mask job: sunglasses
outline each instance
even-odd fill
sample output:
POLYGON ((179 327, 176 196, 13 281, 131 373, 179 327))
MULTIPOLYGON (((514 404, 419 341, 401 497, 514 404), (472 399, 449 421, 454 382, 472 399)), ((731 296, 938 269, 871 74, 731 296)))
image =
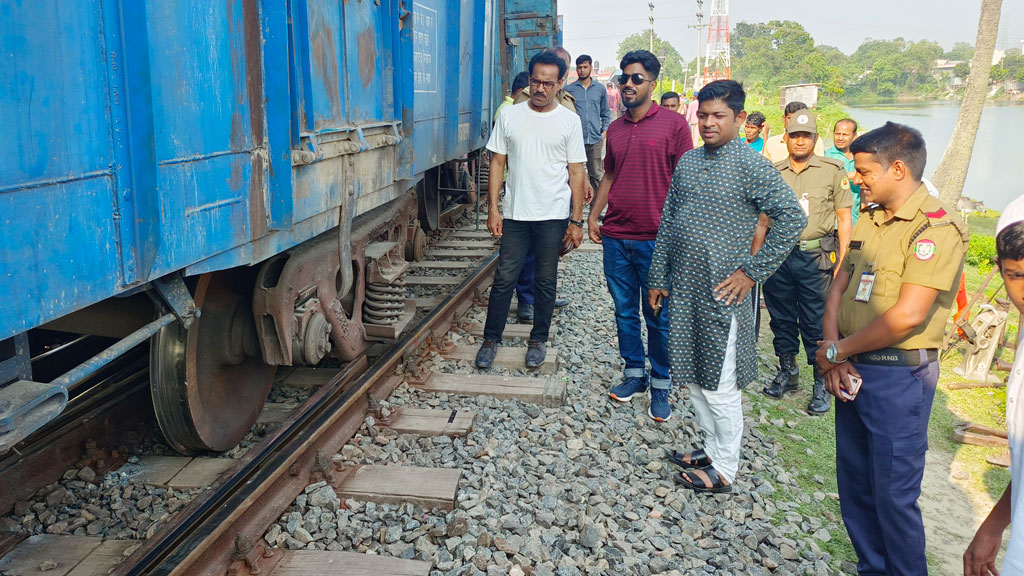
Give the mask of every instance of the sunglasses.
POLYGON ((647 79, 644 75, 637 73, 632 74, 621 74, 618 78, 618 85, 624 85, 631 80, 633 84, 638 86, 646 82, 652 80, 647 79))

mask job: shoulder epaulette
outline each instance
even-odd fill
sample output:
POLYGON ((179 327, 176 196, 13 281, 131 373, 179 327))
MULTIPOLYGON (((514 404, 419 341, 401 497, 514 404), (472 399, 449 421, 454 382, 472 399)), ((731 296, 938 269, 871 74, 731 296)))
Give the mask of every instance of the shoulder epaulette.
POLYGON ((824 156, 818 156, 824 163, 840 169, 845 173, 845 164, 837 159, 831 158, 824 156))
POLYGON ((928 212, 924 215, 930 219, 940 219, 944 217, 948 214, 943 207, 938 210, 933 212, 928 212))

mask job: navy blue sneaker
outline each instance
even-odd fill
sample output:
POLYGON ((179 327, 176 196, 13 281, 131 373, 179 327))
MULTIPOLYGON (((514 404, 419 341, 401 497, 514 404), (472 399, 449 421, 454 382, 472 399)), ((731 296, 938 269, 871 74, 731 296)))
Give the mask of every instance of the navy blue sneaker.
POLYGON ((649 417, 658 422, 667 422, 671 417, 671 407, 669 403, 669 389, 659 388, 650 388, 650 404, 648 412, 649 417))
POLYGON ((633 377, 626 377, 624 381, 618 385, 614 386, 608 393, 611 398, 620 402, 627 402, 631 400, 634 395, 646 393, 648 387, 646 377, 633 377))
POLYGON ((492 365, 497 352, 498 343, 496 342, 484 341, 479 349, 475 359, 475 366, 480 369, 490 369, 492 365))

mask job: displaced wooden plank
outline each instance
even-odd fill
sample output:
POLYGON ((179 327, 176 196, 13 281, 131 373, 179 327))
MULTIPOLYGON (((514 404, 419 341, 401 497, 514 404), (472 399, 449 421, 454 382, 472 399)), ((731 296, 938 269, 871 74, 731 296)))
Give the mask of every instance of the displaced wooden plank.
POLYGON ((344 477, 335 489, 341 498, 350 498, 360 501, 397 504, 410 503, 421 505, 427 508, 437 508, 451 511, 454 507, 454 501, 462 471, 458 469, 369 465, 360 467, 344 477))
POLYGON ((585 253, 594 252, 598 252, 603 251, 603 245, 594 243, 588 241, 583 243, 573 251, 576 251, 585 253))
POLYGON ((430 244, 431 248, 447 248, 470 249, 487 249, 495 247, 497 246, 494 240, 441 240, 430 244))
POLYGON ((470 268, 474 268, 479 265, 473 262, 461 261, 454 261, 437 260, 433 261, 427 261, 409 262, 409 269, 455 269, 457 270, 470 268))
POLYGON ((39 568, 42 563, 48 561, 57 565, 53 568, 45 571, 48 576, 105 576, 122 560, 124 551, 134 543, 133 541, 106 541, 96 537, 42 534, 30 536, 2 558, 0 558, 0 573, 15 575, 45 573, 39 568))
POLYGON ((274 550, 282 556, 271 576, 335 576, 341 574, 348 576, 429 576, 433 563, 428 562, 352 552, 295 550, 274 550))
POLYGON ((146 456, 141 458, 138 464, 127 464, 118 471, 126 474, 133 482, 153 485, 164 486, 190 462, 193 458, 176 456, 146 456))
MULTIPOLYGON (((502 335, 504 340, 511 340, 515 338, 519 338, 527 341, 533 328, 532 324, 520 323, 515 324, 506 324, 502 335)), ((479 323, 471 323, 469 327, 469 331, 472 336, 483 337, 484 325, 479 323)), ((549 337, 552 341, 555 337, 556 328, 552 326, 549 332, 549 337)))
POLYGON ((180 489, 202 488, 210 485, 229 468, 236 462, 231 458, 194 458, 166 484, 170 487, 180 489))
POLYGON ((557 378, 516 377, 485 374, 448 374, 434 372, 425 384, 414 387, 429 392, 477 396, 484 395, 502 399, 516 399, 549 407, 558 407, 562 405, 566 394, 565 382, 557 378))
POLYGON ((278 368, 278 375, 275 382, 292 387, 304 389, 310 389, 317 388, 328 383, 338 372, 338 368, 290 368, 282 366, 278 368))
POLYGON ((125 551, 137 543, 131 540, 103 540, 100 545, 96 548, 68 573, 68 576, 107 576, 123 560, 125 551))
POLYGON ((497 250, 497 245, 492 249, 487 250, 475 249, 436 249, 430 248, 425 253, 425 257, 444 258, 458 258, 462 257, 477 258, 488 257, 497 250))
POLYGON ((296 404, 276 403, 266 402, 257 419, 257 424, 279 424, 285 422, 297 406, 296 404))
POLYGON ((451 286, 460 284, 465 278, 458 276, 412 276, 408 275, 403 278, 407 286, 451 286))
POLYGON ((430 309, 434 308, 438 306, 443 299, 440 297, 419 297, 410 299, 414 302, 417 309, 430 309))
MULTIPOLYGON (((519 369, 524 368, 526 347, 515 347, 499 346, 492 366, 509 369, 519 369)), ((474 363, 479 346, 458 346, 453 352, 446 354, 445 358, 451 361, 463 360, 474 363)), ((542 365, 530 370, 536 373, 543 374, 553 374, 557 368, 557 348, 548 347, 545 359, 542 365)))
POLYGON ((388 427, 401 434, 416 434, 422 436, 466 436, 476 415, 473 411, 459 410, 429 409, 402 408, 388 427))

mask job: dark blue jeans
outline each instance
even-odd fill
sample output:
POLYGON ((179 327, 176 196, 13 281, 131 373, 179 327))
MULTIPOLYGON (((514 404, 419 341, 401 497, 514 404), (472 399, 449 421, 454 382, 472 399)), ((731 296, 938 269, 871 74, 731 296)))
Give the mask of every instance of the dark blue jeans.
POLYGON ((836 402, 837 477, 842 516, 858 558, 858 572, 862 575, 911 575, 926 574, 925 533, 917 501, 921 491, 927 445, 927 427, 939 373, 939 364, 923 358, 920 366, 885 366, 853 363, 864 381, 857 397, 853 402, 836 402))
POLYGON ((798 356, 801 337, 807 354, 807 364, 814 365, 818 341, 823 339, 822 321, 827 293, 831 285, 832 272, 819 270, 817 254, 795 247, 776 271, 763 285, 765 303, 770 315, 770 327, 773 333, 773 346, 777 356, 798 356))
POLYGON ((625 362, 624 376, 629 377, 644 377, 647 358, 651 365, 651 385, 655 388, 667 389, 671 387, 669 376, 668 340, 669 322, 666 302, 660 315, 656 317, 648 301, 648 278, 655 241, 616 239, 605 236, 602 241, 603 245, 604 271, 608 288, 615 306, 618 339, 621 356, 625 362), (648 332, 647 352, 646 359, 642 337, 639 312, 642 308, 648 332))
POLYGON ((535 256, 535 284, 534 321, 530 336, 531 341, 547 342, 548 338, 556 294, 558 255, 568 224, 568 219, 536 221, 519 221, 505 218, 503 222, 503 230, 499 252, 498 266, 490 292, 484 335, 485 341, 500 342, 507 320, 512 294, 531 247, 535 256))
POLYGON ((535 290, 534 286, 535 276, 535 256, 532 246, 529 250, 523 267, 518 278, 516 286, 516 293, 518 301, 520 305, 525 304, 533 305, 535 300, 535 290))

